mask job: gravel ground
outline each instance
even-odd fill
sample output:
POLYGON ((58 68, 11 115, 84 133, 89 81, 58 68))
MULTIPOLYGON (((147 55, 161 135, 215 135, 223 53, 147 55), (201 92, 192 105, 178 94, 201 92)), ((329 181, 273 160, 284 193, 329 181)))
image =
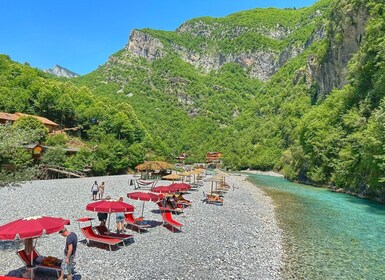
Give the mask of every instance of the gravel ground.
MULTIPOLYGON (((19 218, 41 215, 67 218, 71 220, 71 225, 67 228, 78 235, 79 241, 76 257, 76 273, 74 279, 212 279, 280 279, 280 269, 282 257, 281 232, 276 223, 271 199, 263 194, 261 190, 245 180, 246 176, 230 176, 225 179, 233 188, 225 195, 223 207, 202 203, 203 191, 210 191, 211 182, 207 182, 197 191, 192 191, 184 196, 193 202, 193 206, 173 218, 184 225, 181 232, 174 233, 161 225, 161 217, 154 202, 145 202, 144 219, 152 220, 154 225, 147 233, 140 234, 131 230, 127 231, 135 236, 134 242, 111 252, 95 245, 87 246, 75 220, 80 217, 88 216, 96 218, 96 214, 85 210, 86 204, 92 202, 90 188, 94 180, 106 182, 105 196, 109 195, 113 198, 124 197, 124 201, 134 205, 137 217, 140 213, 142 202, 128 199, 126 194, 134 190, 128 183, 131 175, 75 179, 68 179, 27 182, 20 187, 0 189, 1 206, 0 211, 0 225, 4 224, 19 218)), ((20 275, 23 271, 23 264, 15 253, 18 248, 24 248, 18 242, 0 241, 0 275, 20 275)), ((60 234, 51 234, 37 240, 37 249, 42 255, 62 258, 65 240, 60 234)), ((53 274, 38 271, 36 279, 56 279, 53 274)), ((115 217, 113 213, 110 228, 114 228, 115 217)), ((156 185, 166 185, 171 182, 161 181, 156 185)))

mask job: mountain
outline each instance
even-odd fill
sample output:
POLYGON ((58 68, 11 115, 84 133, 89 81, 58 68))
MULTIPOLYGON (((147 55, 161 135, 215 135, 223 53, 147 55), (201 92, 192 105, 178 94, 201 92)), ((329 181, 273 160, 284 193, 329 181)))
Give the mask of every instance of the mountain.
POLYGON ((83 166, 91 161, 94 174, 121 172, 144 159, 172 160, 182 152, 189 154, 188 162, 201 162, 209 150, 223 152, 225 167, 231 169, 276 169, 290 179, 316 185, 324 185, 365 196, 385 198, 385 51, 385 3, 381 0, 320 0, 310 7, 298 9, 256 9, 240 12, 221 18, 203 17, 189 20, 173 31, 145 29, 132 31, 127 45, 109 58, 107 62, 91 73, 51 86, 41 83, 42 90, 31 82, 30 73, 39 80, 45 78, 29 68, 4 70, 0 94, 0 107, 4 112, 23 111, 22 105, 33 113, 42 115, 67 126, 81 126, 81 136, 90 143, 87 150, 70 159, 72 166, 83 166), (17 95, 20 102, 13 102, 12 95, 17 95))
POLYGON ((59 65, 56 65, 52 68, 50 68, 43 71, 50 74, 51 74, 55 76, 59 77, 72 78, 81 76, 59 65))
POLYGON ((220 150, 224 153, 226 167, 236 169, 251 168, 279 170, 291 179, 314 184, 335 186, 369 195, 385 188, 382 177, 385 155, 378 135, 380 128, 375 119, 385 93, 380 90, 383 77, 383 59, 379 55, 382 51, 383 19, 384 4, 378 0, 320 0, 308 8, 296 9, 254 9, 233 14, 223 18, 203 17, 189 20, 173 31, 145 29, 132 31, 128 44, 121 50, 110 57, 107 63, 88 75, 76 79, 75 83, 89 86, 97 94, 129 102, 152 135, 163 147, 162 153, 168 157, 184 152, 190 153, 192 160, 202 160, 206 151, 220 150), (366 143, 370 138, 373 143, 366 143))

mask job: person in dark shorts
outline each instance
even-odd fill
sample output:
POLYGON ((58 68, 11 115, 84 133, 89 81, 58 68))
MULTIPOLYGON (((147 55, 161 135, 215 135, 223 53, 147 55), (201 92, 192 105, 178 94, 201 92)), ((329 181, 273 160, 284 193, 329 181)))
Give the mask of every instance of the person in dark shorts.
POLYGON ((91 189, 93 200, 96 200, 97 198, 97 196, 99 188, 97 181, 95 181, 92 186, 91 189))
POLYGON ((99 222, 100 220, 100 225, 103 226, 107 225, 106 224, 107 219, 108 217, 108 213, 101 213, 99 211, 97 214, 99 222))
POLYGON ((78 239, 76 234, 64 228, 59 232, 62 236, 66 237, 66 243, 64 251, 64 255, 65 255, 63 260, 61 266, 62 269, 61 274, 58 280, 63 280, 65 274, 67 275, 67 279, 72 280, 72 272, 74 268, 74 260, 77 247, 78 239))

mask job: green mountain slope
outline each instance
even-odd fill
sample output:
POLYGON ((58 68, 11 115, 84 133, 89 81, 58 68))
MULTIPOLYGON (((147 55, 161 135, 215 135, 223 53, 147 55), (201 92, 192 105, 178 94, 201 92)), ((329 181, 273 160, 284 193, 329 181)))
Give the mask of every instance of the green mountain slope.
POLYGON ((361 192, 376 188, 382 190, 382 141, 378 135, 380 127, 373 125, 374 112, 380 108, 383 95, 380 88, 383 70, 379 53, 383 43, 381 39, 383 4, 379 1, 345 1, 319 1, 311 7, 302 9, 257 9, 238 13, 222 18, 197 18, 184 23, 174 32, 145 29, 133 31, 126 47, 110 57, 109 61, 94 72, 78 79, 79 83, 88 85, 101 95, 128 100, 146 127, 164 149, 165 156, 171 157, 181 152, 187 152, 193 155, 192 160, 199 160, 207 150, 221 150, 225 155, 225 165, 230 168, 280 169, 290 178, 312 183, 334 185, 361 192), (371 138, 363 137, 374 133, 371 138))
MULTIPOLYGON (((7 55, 0 55, 0 111, 10 113, 19 112, 46 117, 67 128, 78 128, 79 135, 86 143, 76 157, 71 157, 61 164, 73 169, 80 170, 91 168, 93 174, 119 173, 126 172, 128 167, 132 167, 143 161, 147 151, 152 151, 152 140, 150 135, 139 120, 132 108, 127 102, 117 102, 107 97, 97 97, 86 87, 78 87, 69 82, 61 82, 52 78, 52 76, 31 67, 13 62, 7 55)), ((17 159, 9 159, 8 154, 0 154, 0 165, 7 164, 17 159)), ((59 137, 52 136, 51 144, 65 144, 54 139, 64 139, 59 137)))
POLYGON ((251 103, 266 101, 265 96, 260 90, 266 80, 292 57, 302 53, 313 44, 321 41, 327 21, 326 17, 330 1, 323 1, 310 8, 297 10, 259 9, 234 14, 222 19, 204 18, 194 19, 183 24, 174 32, 157 31, 147 29, 133 32, 126 48, 111 56, 107 63, 91 74, 78 78, 77 83, 87 85, 99 94, 129 101, 143 122, 164 149, 166 156, 173 157, 182 152, 189 152, 190 160, 201 161, 208 150, 221 150, 225 152, 228 166, 235 168, 249 167, 264 168, 272 168, 280 157, 282 146, 278 137, 267 144, 273 151, 266 151, 265 159, 260 162, 255 159, 255 149, 265 152, 265 145, 255 147, 255 143, 264 135, 254 131, 251 136, 247 131, 243 131, 243 126, 248 127, 249 109, 251 103), (232 44, 236 49, 229 49, 232 44), (243 154, 243 160, 238 156, 243 154))
MULTIPOLYGON (((383 19, 385 4, 379 0, 320 0, 311 7, 300 9, 256 9, 233 14, 223 18, 202 17, 188 21, 172 32, 146 29, 133 31, 125 48, 112 55, 106 63, 90 74, 71 80, 76 89, 86 89, 100 109, 95 111, 104 112, 103 103, 112 104, 113 112, 105 123, 112 123, 119 112, 135 123, 140 135, 138 142, 132 136, 120 134, 122 126, 112 134, 120 141, 128 141, 128 146, 132 147, 131 158, 141 159, 159 157, 171 160, 181 152, 188 152, 190 161, 202 161, 206 152, 216 150, 223 152, 226 167, 233 169, 255 168, 280 170, 290 179, 321 185, 329 185, 355 192, 378 196, 384 193, 384 128, 382 119, 384 102, 384 49, 385 24, 383 19)), ((111 132, 106 124, 101 132, 90 124, 90 130, 100 137, 111 132)))

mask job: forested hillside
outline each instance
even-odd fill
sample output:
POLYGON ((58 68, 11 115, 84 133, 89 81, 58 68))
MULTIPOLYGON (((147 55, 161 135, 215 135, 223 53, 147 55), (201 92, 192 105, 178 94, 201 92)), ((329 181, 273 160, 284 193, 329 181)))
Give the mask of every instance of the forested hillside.
MULTIPOLYGON (((271 112, 276 103, 284 101, 273 92, 266 94, 272 88, 263 82, 278 72, 287 61, 291 62, 290 70, 281 71, 283 77, 276 80, 285 79, 288 71, 294 72, 296 67, 302 67, 307 58, 305 52, 315 44, 322 45, 321 41, 325 34, 330 1, 323 1, 310 8, 297 10, 257 9, 234 14, 224 18, 204 18, 194 19, 183 24, 174 32, 150 30, 134 30, 126 47, 110 57, 109 61, 91 74, 75 79, 75 82, 89 87, 98 94, 129 101, 143 122, 163 146, 166 156, 173 158, 181 152, 188 152, 190 161, 203 161, 206 151, 221 150, 225 155, 226 165, 230 168, 252 168, 269 169, 274 167, 280 158, 284 144, 279 131, 272 131, 271 124, 278 125, 271 112), (253 112, 255 107, 260 108, 266 107, 266 112, 253 112), (292 62, 293 56, 298 59, 292 62)), ((301 99, 308 98, 307 86, 302 83, 297 86, 304 89, 295 96, 301 99)), ((312 105, 306 99, 305 104, 299 104, 299 114, 312 105)), ((277 91, 282 94, 281 85, 291 88, 291 85, 277 82, 277 91)))
MULTIPOLYGON (((106 64, 89 74, 60 83, 56 80, 47 80, 34 70, 34 79, 43 80, 49 85, 38 84, 46 90, 28 90, 28 94, 3 88, 0 97, 1 110, 34 112, 40 113, 67 126, 81 124, 85 129, 84 136, 87 141, 100 143, 119 143, 127 161, 120 166, 132 166, 135 160, 158 157, 171 160, 181 152, 189 153, 189 162, 202 161, 206 152, 217 150, 223 152, 225 166, 230 169, 275 169, 284 173, 288 178, 318 185, 329 185, 355 192, 378 196, 385 193, 384 178, 385 141, 383 116, 385 91, 384 48, 385 36, 384 3, 380 0, 320 0, 310 7, 299 9, 257 9, 236 13, 223 18, 206 17, 189 20, 174 31, 166 31, 146 29, 132 31, 128 44, 121 50, 111 56, 106 64), (44 101, 45 95, 59 103, 48 110, 39 103, 44 101), (23 102, 11 103, 8 96, 15 93, 23 102), (34 106, 35 94, 41 100, 34 106)), ((115 173, 120 171, 103 166, 99 171, 115 173)), ((109 157, 108 153, 100 153, 97 158, 109 157)), ((108 152, 120 150, 113 147, 108 152)))
MULTIPOLYGON (((108 97, 97 97, 86 87, 78 87, 69 82, 63 82, 55 80, 43 72, 33 68, 13 62, 5 55, 0 55, 0 111, 9 113, 18 112, 43 116, 58 123, 62 128, 77 128, 75 135, 70 136, 63 134, 53 135, 39 139, 32 137, 24 137, 19 145, 26 144, 36 141, 42 141, 52 146, 57 146, 58 149, 50 151, 47 156, 53 159, 45 163, 63 165, 74 170, 82 170, 86 168, 91 168, 93 174, 104 174, 108 173, 115 174, 123 172, 141 162, 147 156, 154 154, 152 140, 150 135, 138 119, 131 106, 126 102, 117 102, 108 97), (64 152, 61 148, 72 144, 81 142, 81 150, 76 156, 68 158, 61 156, 64 152), (63 158, 58 163, 57 158, 63 158)), ((1 142, 0 153, 0 164, 5 165, 10 164, 18 166, 20 159, 15 150, 10 149, 13 143, 6 144, 15 132, 2 128, 0 135, 1 142)), ((21 163, 20 168, 25 168, 21 163)))
POLYGON ((183 24, 174 32, 145 29, 133 31, 126 47, 110 57, 109 61, 94 72, 78 79, 77 83, 89 85, 97 94, 128 100, 144 124, 164 146, 165 156, 174 156, 181 152, 190 153, 192 161, 201 160, 206 151, 219 150, 224 153, 226 167, 233 169, 253 168, 281 170, 288 178, 321 185, 334 185, 361 192, 382 188, 382 153, 381 127, 375 120, 379 118, 382 95, 380 82, 383 77, 380 48, 383 44, 383 33, 382 11, 384 4, 380 1, 330 1, 323 0, 306 9, 257 9, 238 13, 222 18, 212 18, 208 17, 193 19, 183 24))

